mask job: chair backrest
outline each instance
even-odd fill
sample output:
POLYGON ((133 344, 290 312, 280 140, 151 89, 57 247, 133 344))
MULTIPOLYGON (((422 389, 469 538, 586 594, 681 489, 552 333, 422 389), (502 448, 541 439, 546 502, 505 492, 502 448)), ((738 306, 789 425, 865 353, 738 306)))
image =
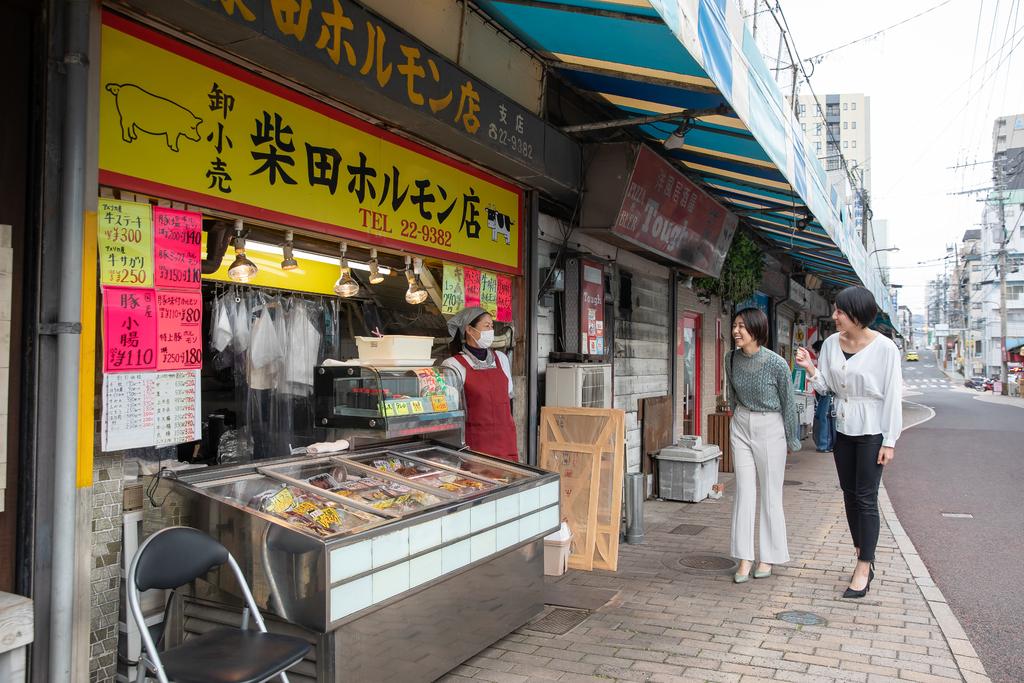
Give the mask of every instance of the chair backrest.
POLYGON ((140 591, 177 588, 205 574, 228 561, 228 552, 220 543, 201 531, 186 527, 172 527, 158 531, 149 538, 140 550, 134 580, 140 591))

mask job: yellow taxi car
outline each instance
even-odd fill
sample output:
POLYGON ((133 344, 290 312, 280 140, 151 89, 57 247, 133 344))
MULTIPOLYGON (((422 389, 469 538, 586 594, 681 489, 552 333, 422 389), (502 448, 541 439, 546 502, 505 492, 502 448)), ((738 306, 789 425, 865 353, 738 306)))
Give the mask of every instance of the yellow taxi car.
POLYGON ((919 361, 919 355, 917 351, 908 351, 905 355, 905 361, 919 361))

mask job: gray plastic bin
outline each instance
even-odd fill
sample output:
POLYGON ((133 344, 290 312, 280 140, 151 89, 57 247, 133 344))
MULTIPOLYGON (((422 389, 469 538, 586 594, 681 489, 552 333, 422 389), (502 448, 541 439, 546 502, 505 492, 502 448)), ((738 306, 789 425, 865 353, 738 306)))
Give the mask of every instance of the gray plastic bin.
POLYGON ((675 446, 663 448, 657 455, 660 497, 664 499, 687 502, 699 502, 707 498, 713 485, 718 482, 719 461, 721 457, 721 450, 717 445, 709 444, 690 448, 675 446))

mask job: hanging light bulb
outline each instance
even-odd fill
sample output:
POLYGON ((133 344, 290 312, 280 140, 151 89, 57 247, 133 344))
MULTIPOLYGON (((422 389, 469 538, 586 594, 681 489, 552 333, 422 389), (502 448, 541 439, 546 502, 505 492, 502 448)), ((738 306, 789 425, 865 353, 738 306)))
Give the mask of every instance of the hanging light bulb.
POLYGON ((369 262, 370 275, 368 279, 370 284, 376 285, 382 283, 386 277, 381 273, 377 256, 377 249, 371 249, 371 258, 369 262))
POLYGON ((257 265, 245 256, 245 241, 242 235, 243 230, 241 218, 235 221, 236 236, 234 240, 235 258, 228 270, 228 275, 230 279, 236 282, 245 283, 251 281, 256 275, 258 271, 257 265))
POLYGON ((405 297, 406 302, 413 305, 418 305, 424 303, 427 299, 429 295, 420 282, 418 276, 418 270, 421 263, 420 259, 416 259, 416 263, 415 268, 410 265, 410 257, 406 255, 406 277, 409 284, 405 297))
POLYGON ((293 241, 294 233, 290 230, 286 232, 286 238, 283 247, 283 258, 281 262, 281 269, 287 271, 296 269, 298 264, 293 254, 293 241))
POLYGON ((359 290, 359 283, 352 277, 351 272, 346 256, 347 244, 343 242, 340 247, 341 258, 340 261, 340 276, 338 280, 334 285, 333 290, 338 296, 346 298, 351 297, 357 294, 359 290))

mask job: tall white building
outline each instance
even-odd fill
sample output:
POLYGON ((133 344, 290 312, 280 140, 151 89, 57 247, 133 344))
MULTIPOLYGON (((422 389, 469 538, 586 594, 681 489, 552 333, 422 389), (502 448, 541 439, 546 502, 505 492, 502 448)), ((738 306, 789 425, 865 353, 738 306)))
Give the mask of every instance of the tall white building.
MULTIPOLYGON (((985 204, 981 234, 982 274, 974 301, 982 305, 974 324, 981 341, 986 375, 997 375, 1001 372, 1002 348, 998 253, 1004 242, 1007 253, 1007 336, 1009 344, 1024 337, 1024 114, 996 118, 993 127, 993 148, 995 189, 989 196, 985 204)), ((1011 358, 1011 367, 1020 364, 1011 358)))
POLYGON ((868 194, 868 200, 870 205, 871 177, 870 97, 860 93, 844 94, 827 94, 817 100, 812 96, 799 96, 797 112, 800 124, 811 148, 826 170, 830 182, 839 192, 857 225, 862 225, 862 207, 857 187, 852 187, 848 176, 842 164, 844 158, 858 186, 862 185, 868 194))

